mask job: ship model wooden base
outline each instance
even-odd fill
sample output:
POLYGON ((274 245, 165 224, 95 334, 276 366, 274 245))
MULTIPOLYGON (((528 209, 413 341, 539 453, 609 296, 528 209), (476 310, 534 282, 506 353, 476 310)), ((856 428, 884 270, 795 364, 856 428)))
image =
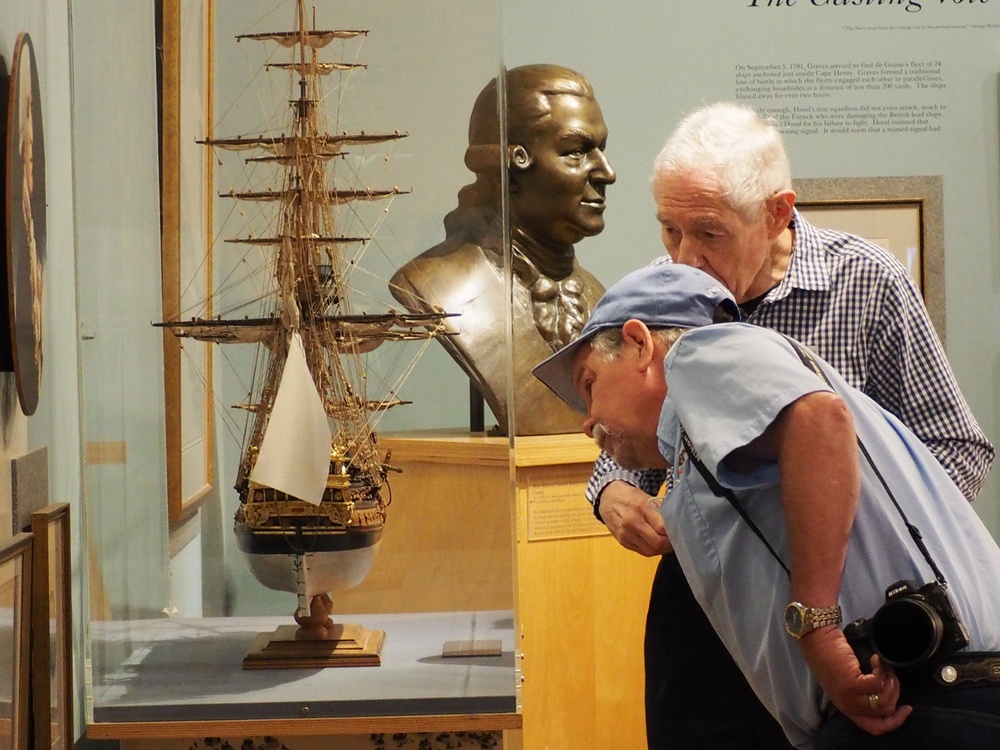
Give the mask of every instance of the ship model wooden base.
POLYGON ((367 629, 359 624, 334 624, 327 639, 299 639, 299 629, 295 624, 281 625, 272 633, 259 634, 242 663, 243 669, 266 669, 348 667, 360 667, 381 666, 381 652, 385 637, 384 631, 367 629))
POLYGON ((244 669, 273 669, 380 666, 382 645, 385 639, 384 631, 367 629, 358 624, 335 624, 331 619, 332 601, 329 595, 324 594, 310 599, 307 613, 297 612, 295 618, 297 625, 281 625, 274 632, 259 634, 242 664, 244 669))

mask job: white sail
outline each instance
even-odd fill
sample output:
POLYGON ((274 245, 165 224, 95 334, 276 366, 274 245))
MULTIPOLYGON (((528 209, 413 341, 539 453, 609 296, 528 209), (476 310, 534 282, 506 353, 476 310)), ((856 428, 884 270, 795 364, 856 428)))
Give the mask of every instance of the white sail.
POLYGON ((291 336, 288 354, 270 416, 255 465, 250 476, 252 482, 278 490, 318 506, 322 499, 329 473, 332 435, 324 406, 309 370, 301 338, 297 331, 291 336))

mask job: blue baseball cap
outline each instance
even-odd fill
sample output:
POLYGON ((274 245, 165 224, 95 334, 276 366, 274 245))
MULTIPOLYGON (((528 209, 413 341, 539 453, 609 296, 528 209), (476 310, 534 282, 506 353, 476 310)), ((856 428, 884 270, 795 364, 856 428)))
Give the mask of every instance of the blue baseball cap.
POLYGON ((718 281, 704 272, 692 267, 671 262, 667 256, 627 275, 610 287, 596 304, 590 317, 575 340, 533 368, 532 373, 574 410, 585 414, 588 409, 573 385, 573 364, 579 348, 602 330, 621 327, 630 319, 640 320, 651 328, 694 328, 714 323, 717 308, 721 306, 737 321, 740 317, 739 309, 731 293, 718 281))

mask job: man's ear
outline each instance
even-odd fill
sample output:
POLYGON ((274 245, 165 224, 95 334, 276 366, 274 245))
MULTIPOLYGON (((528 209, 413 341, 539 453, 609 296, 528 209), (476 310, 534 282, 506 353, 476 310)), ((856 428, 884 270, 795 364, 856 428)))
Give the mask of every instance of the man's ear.
POLYGON ((774 239, 788 227, 792 218, 796 194, 791 190, 786 190, 778 193, 767 200, 765 205, 767 210, 770 224, 769 231, 769 239, 774 239))
POLYGON ((509 169, 508 175, 510 192, 514 193, 519 191, 519 178, 520 174, 528 169, 533 164, 533 159, 525 148, 521 145, 512 145, 508 147, 508 158, 507 162, 509 169))
POLYGON ((527 150, 523 145, 512 145, 508 147, 508 166, 514 172, 527 170, 532 164, 533 159, 527 150))
POLYGON ((646 369, 652 364, 655 354, 653 337, 648 327, 641 321, 637 319, 630 319, 622 326, 623 340, 623 349, 630 351, 637 357, 637 363, 641 369, 646 369))

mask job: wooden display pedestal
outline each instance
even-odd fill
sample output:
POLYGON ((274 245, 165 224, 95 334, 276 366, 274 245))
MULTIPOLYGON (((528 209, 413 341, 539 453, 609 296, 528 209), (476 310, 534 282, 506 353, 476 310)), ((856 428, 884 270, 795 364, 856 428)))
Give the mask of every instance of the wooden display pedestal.
POLYGON ((243 669, 272 669, 379 666, 381 662, 380 654, 385 637, 384 631, 367 629, 358 624, 334 625, 327 639, 304 639, 297 637, 300 627, 292 624, 279 626, 273 633, 263 633, 259 635, 242 663, 243 669))
POLYGON ((421 513, 420 528, 434 534, 448 533, 444 555, 456 554, 455 568, 441 567, 423 595, 484 599, 483 605, 509 606, 511 569, 516 583, 516 621, 521 687, 523 748, 645 747, 643 636, 649 593, 657 560, 624 550, 595 518, 583 492, 599 451, 583 434, 516 438, 512 452, 507 439, 440 431, 383 435, 379 444, 392 450, 391 463, 405 470, 392 480, 394 500, 379 556, 371 574, 377 581, 379 564, 404 570, 408 556, 389 535, 402 529, 411 543, 421 538, 397 514, 421 513), (510 539, 516 538, 515 555, 510 552, 510 539))

